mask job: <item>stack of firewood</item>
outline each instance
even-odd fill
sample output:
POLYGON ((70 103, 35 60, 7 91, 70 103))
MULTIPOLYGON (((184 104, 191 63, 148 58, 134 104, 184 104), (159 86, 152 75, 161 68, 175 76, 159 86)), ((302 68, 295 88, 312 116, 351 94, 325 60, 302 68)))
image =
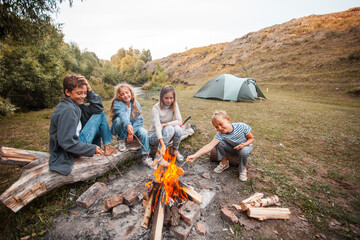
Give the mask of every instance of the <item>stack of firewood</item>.
POLYGON ((12 164, 19 165, 23 166, 28 164, 36 159, 36 154, 29 153, 28 151, 24 150, 6 147, 2 147, 1 150, 1 163, 6 164, 12 164))
POLYGON ((232 205, 240 212, 245 212, 246 210, 249 217, 255 218, 259 220, 272 219, 290 219, 290 210, 287 208, 281 208, 277 207, 269 208, 264 207, 274 205, 279 205, 279 197, 275 195, 265 198, 263 198, 264 194, 262 193, 256 193, 243 201, 240 206, 235 204, 232 205))

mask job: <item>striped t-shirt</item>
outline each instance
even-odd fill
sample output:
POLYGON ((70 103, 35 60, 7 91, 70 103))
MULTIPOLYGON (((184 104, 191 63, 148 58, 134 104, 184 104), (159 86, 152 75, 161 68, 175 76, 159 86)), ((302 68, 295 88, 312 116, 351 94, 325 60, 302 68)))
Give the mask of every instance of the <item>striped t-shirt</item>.
POLYGON ((224 134, 219 132, 215 135, 214 139, 221 141, 225 141, 226 142, 232 146, 236 146, 247 141, 246 135, 250 133, 251 127, 244 123, 240 122, 238 123, 232 123, 233 130, 232 132, 228 134, 224 134))

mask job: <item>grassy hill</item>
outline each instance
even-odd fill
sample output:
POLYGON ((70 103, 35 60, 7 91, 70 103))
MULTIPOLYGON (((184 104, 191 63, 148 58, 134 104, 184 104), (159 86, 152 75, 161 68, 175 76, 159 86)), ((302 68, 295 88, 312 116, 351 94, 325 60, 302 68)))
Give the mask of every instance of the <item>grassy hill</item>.
POLYGON ((170 81, 182 80, 191 83, 202 83, 219 74, 228 73, 243 77, 253 77, 260 83, 291 84, 292 89, 295 84, 309 86, 315 85, 319 92, 327 93, 335 91, 343 93, 357 89, 360 85, 360 8, 353 8, 346 11, 323 15, 313 15, 297 19, 281 24, 268 27, 257 32, 250 33, 229 43, 222 43, 199 48, 194 48, 182 53, 176 53, 164 58, 147 63, 144 68, 154 70, 158 62, 163 67, 170 81))

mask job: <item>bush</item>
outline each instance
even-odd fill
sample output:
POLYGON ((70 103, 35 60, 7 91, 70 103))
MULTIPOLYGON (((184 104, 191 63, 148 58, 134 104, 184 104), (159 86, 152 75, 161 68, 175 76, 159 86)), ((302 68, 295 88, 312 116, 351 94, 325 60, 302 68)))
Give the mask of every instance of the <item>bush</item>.
POLYGON ((8 115, 12 114, 16 111, 16 107, 12 104, 11 103, 9 99, 5 99, 1 97, 0 98, 0 117, 8 116, 8 115))

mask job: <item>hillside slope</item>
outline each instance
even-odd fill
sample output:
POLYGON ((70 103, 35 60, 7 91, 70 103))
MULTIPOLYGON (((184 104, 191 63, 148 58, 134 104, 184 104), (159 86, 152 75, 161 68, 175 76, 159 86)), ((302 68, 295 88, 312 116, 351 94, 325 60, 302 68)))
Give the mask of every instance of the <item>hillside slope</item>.
MULTIPOLYGON (((250 33, 229 43, 221 43, 203 47, 191 49, 185 52, 173 54, 167 57, 149 62, 145 65, 145 69, 155 70, 158 62, 164 68, 168 80, 175 82, 180 80, 192 83, 200 83, 206 81, 215 76, 224 73, 230 73, 242 77, 253 77, 260 83, 320 84, 326 86, 330 83, 341 86, 341 90, 346 91, 360 87, 360 8, 353 8, 346 11, 323 15, 313 15, 297 19, 281 24, 268 27, 257 32, 250 33)), ((332 89, 339 90, 338 86, 332 89)))

